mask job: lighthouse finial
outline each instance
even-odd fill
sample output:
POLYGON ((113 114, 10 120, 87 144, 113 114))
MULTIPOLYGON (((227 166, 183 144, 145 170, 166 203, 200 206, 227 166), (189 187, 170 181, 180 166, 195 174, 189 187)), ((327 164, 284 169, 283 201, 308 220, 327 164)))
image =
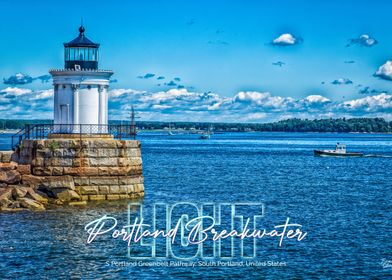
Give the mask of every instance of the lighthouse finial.
POLYGON ((83 17, 81 17, 81 24, 79 28, 80 35, 83 36, 85 31, 85 29, 83 25, 83 17))

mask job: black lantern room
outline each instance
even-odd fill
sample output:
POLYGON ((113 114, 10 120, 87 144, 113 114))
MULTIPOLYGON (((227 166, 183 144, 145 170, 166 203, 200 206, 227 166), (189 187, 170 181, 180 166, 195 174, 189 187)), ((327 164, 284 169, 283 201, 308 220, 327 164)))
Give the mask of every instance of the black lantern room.
POLYGON ((79 31, 79 36, 73 40, 67 43, 64 43, 65 51, 65 69, 85 70, 88 69, 98 69, 98 54, 99 44, 94 43, 90 40, 84 35, 85 29, 83 26, 80 26, 79 31))

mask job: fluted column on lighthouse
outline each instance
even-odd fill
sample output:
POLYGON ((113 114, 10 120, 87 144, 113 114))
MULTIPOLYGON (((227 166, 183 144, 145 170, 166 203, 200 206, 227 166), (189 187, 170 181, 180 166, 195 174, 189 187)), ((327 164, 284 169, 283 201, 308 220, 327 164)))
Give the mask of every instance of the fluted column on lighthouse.
POLYGON ((108 97, 109 91, 108 93, 109 86, 107 85, 103 88, 105 88, 104 95, 104 124, 108 125, 108 97))
POLYGON ((54 86, 54 123, 57 124, 60 122, 60 107, 58 99, 58 92, 59 86, 60 85, 56 84, 54 86))
MULTIPOLYGON (((73 124, 79 124, 79 87, 81 87, 77 84, 72 84, 73 96, 73 124)), ((76 126, 71 128, 73 132, 80 132, 78 127, 76 126)))
POLYGON ((105 123, 105 90, 104 86, 100 85, 98 87, 99 98, 98 96, 98 119, 99 129, 100 133, 106 133, 106 127, 103 126, 107 123, 105 123))

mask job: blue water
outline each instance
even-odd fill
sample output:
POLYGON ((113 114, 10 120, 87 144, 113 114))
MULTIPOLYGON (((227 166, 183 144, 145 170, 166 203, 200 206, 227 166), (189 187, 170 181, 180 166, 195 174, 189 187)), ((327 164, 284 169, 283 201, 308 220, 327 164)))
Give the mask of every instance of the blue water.
MULTIPOLYGON (((381 259, 392 260, 392 205, 391 183, 392 179, 392 135, 370 134, 256 133, 238 133, 216 134, 209 140, 199 140, 196 135, 176 135, 171 137, 161 133, 144 133, 139 136, 142 146, 145 182, 145 197, 141 202, 148 206, 157 201, 171 203, 181 201, 206 202, 260 202, 265 204, 265 218, 268 225, 282 224, 288 216, 292 222, 300 223, 309 234, 302 242, 289 242, 280 248, 275 240, 265 240, 260 244, 258 261, 279 261, 287 263, 282 267, 199 267, 195 268, 177 267, 119 267, 106 264, 110 261, 128 261, 126 243, 104 237, 87 246, 84 226, 89 222, 105 214, 116 217, 121 223, 126 223, 126 202, 96 203, 84 208, 63 207, 40 213, 30 213, 0 214, 0 279, 45 279, 62 278, 107 279, 111 278, 128 279, 175 279, 179 278, 196 279, 211 277, 226 279, 244 278, 248 279, 317 278, 345 279, 350 278, 385 278, 392 275, 392 268, 382 268, 381 259), (359 151, 378 157, 348 158, 319 158, 313 156, 313 149, 332 149, 337 142, 345 143, 350 151, 359 151)), ((9 140, 5 134, 0 137, 0 149, 8 149, 9 140)))

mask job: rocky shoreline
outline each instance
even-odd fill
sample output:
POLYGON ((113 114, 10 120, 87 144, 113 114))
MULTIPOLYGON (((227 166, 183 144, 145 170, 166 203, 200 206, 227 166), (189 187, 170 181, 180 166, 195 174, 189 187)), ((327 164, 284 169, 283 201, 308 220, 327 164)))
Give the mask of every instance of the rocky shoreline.
POLYGON ((53 180, 38 177, 31 174, 31 165, 20 165, 12 160, 12 152, 1 152, 0 173, 0 211, 6 212, 27 210, 36 211, 40 211, 45 210, 48 205, 61 205, 65 203, 71 205, 85 205, 88 201, 79 201, 81 197, 77 194, 72 185, 70 178, 61 178, 60 184, 56 184, 53 180), (65 188, 64 179, 68 181, 69 188, 65 188), (55 187, 59 185, 59 189, 55 187))
POLYGON ((0 152, 0 211, 40 210, 45 210, 45 205, 49 203, 49 197, 44 193, 34 189, 37 185, 32 185, 26 176, 23 181, 22 178, 26 175, 31 176, 31 172, 29 166, 25 165, 20 165, 12 160, 13 152, 0 152))
POLYGON ((144 196, 144 179, 142 173, 142 165, 140 147, 140 142, 132 140, 79 140, 58 139, 54 140, 23 140, 17 151, 0 151, 0 212, 20 211, 22 210, 41 211, 51 206, 60 205, 86 205, 88 201, 132 199, 144 196))

